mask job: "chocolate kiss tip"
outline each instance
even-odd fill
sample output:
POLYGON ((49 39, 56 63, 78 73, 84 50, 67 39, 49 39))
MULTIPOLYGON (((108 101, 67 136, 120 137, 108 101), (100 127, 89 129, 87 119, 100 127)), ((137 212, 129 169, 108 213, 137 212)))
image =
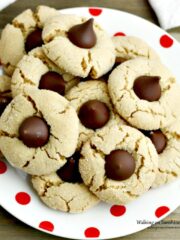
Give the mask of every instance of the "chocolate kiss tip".
POLYGON ((91 18, 84 23, 88 23, 92 25, 94 21, 94 18, 91 18))
POLYGON ((91 18, 90 19, 80 25, 84 28, 86 28, 92 31, 93 33, 93 24, 94 20, 95 19, 91 18))

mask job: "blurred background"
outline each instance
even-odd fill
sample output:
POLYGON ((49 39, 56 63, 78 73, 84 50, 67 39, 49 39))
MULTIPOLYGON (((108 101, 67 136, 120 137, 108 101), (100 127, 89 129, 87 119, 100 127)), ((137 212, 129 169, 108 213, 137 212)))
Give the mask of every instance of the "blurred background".
MULTIPOLYGON (((90 6, 105 7, 117 9, 131 13, 137 15, 146 19, 154 23, 159 26, 161 25, 164 29, 168 29, 167 31, 178 40, 180 41, 180 0, 110 0, 28 0, 16 0, 18 1, 10 0, 0 0, 0 30, 17 15, 27 8, 35 9, 36 5, 48 5, 55 8, 60 9, 72 7, 85 6, 90 6), (8 6, 9 2, 13 3, 8 6)), ((13 217, 0 207, 0 240, 38 240, 42 239, 44 240, 48 240, 61 239, 43 233, 33 229, 27 226, 19 221, 13 217)), ((179 240, 180 232, 180 224, 168 224, 168 221, 175 221, 180 222, 180 207, 172 214, 165 219, 161 224, 157 224, 152 227, 140 232, 127 237, 121 238, 121 240, 126 239, 141 240, 146 239, 146 240, 161 239, 165 240, 166 239, 179 240)))

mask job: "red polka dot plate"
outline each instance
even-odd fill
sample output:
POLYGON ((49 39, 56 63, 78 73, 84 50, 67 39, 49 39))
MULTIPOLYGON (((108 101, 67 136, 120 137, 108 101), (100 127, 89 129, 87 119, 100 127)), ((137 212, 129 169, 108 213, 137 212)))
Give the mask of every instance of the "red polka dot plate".
MULTIPOLYGON (((127 235, 144 229, 161 220, 177 208, 180 203, 180 179, 174 182, 156 189, 152 189, 137 200, 125 206, 111 205, 102 203, 86 212, 79 214, 73 214, 58 212, 50 209, 43 205, 34 192, 31 187, 28 176, 8 165, 9 164, 4 159, 0 163, 0 204, 10 213, 25 223, 35 228, 57 236, 66 237, 72 239, 84 239, 88 238, 103 239, 113 238, 127 235)), ((160 28, 145 20, 136 16, 123 12, 115 10, 102 8, 90 8, 85 7, 81 8, 76 8, 61 10, 62 13, 71 13, 89 17, 94 17, 96 21, 100 23, 108 32, 112 36, 119 36, 132 35, 140 37, 149 43, 159 54, 162 60, 172 71, 179 80, 180 78, 180 72, 179 68, 180 56, 180 46, 178 42, 160 28)))

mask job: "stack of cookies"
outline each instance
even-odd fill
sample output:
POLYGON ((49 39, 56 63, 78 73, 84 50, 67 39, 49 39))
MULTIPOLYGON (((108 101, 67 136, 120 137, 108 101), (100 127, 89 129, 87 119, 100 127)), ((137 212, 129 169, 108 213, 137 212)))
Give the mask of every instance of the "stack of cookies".
POLYGON ((173 180, 180 176, 180 113, 177 107, 180 100, 180 90, 173 75, 162 63, 157 53, 141 39, 129 36, 111 38, 94 20, 72 15, 60 14, 57 10, 44 6, 39 6, 34 13, 28 9, 16 17, 2 32, 0 43, 0 57, 4 72, 0 79, 0 150, 10 164, 31 176, 32 185, 43 202, 49 207, 62 211, 75 213, 84 211, 92 207, 100 201, 116 204, 125 204, 136 199, 153 187, 157 187, 173 180))

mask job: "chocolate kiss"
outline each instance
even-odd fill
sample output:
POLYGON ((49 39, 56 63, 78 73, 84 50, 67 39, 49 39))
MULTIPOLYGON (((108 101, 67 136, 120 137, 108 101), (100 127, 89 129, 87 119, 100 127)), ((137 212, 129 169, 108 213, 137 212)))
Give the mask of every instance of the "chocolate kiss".
POLYGON ((85 102, 81 107, 78 115, 81 122, 86 128, 94 129, 94 130, 102 127, 107 123, 110 117, 109 109, 106 105, 106 104, 100 101, 96 100, 92 100, 85 102))
POLYGON ((33 116, 26 118, 21 124, 19 128, 19 135, 20 141, 21 139, 23 143, 30 148, 36 148, 44 146, 48 141, 49 139, 49 129, 47 124, 44 119, 41 118, 36 116, 33 116))
POLYGON ((158 101, 161 96, 161 88, 159 83, 160 79, 160 77, 158 76, 141 76, 137 78, 136 77, 133 88, 134 90, 134 91, 139 98, 142 99, 146 100, 150 102, 154 101, 158 101))
POLYGON ((106 176, 111 179, 114 180, 119 181, 128 179, 134 173, 135 169, 135 161, 132 155, 127 152, 128 151, 120 150, 114 150, 108 155, 106 155, 105 160, 105 166, 106 176))
POLYGON ((150 138, 156 149, 158 153, 159 154, 163 152, 163 151, 166 147, 167 143, 167 139, 165 135, 163 134, 161 130, 155 130, 151 131, 142 131, 145 135, 146 136, 150 138))
POLYGON ((89 49, 93 47, 96 43, 97 40, 96 35, 93 29, 93 23, 94 19, 92 18, 82 24, 76 25, 71 28, 68 33, 68 37, 71 42, 77 46, 81 48, 84 48, 89 49))
POLYGON ((79 172, 79 160, 81 156, 79 152, 76 152, 74 155, 68 158, 66 164, 57 171, 58 176, 64 181, 66 182, 75 183, 81 183, 82 181, 81 176, 79 172))

